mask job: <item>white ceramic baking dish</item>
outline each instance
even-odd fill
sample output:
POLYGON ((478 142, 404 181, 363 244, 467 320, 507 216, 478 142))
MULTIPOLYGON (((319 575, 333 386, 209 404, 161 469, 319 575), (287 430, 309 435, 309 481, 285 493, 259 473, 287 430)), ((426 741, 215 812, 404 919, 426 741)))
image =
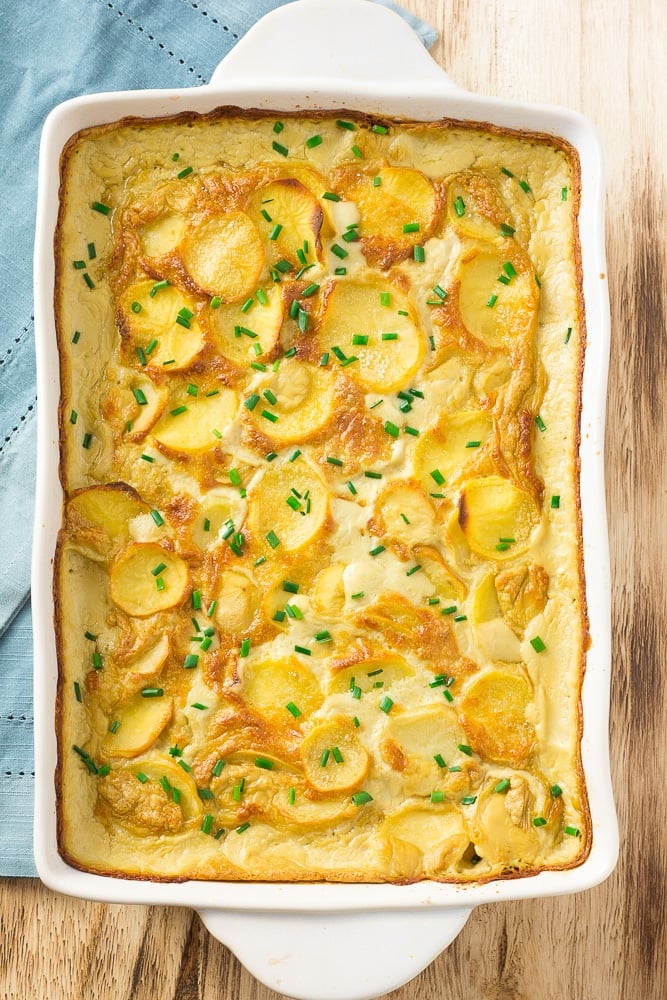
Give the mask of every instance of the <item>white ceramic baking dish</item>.
POLYGON ((258 979, 279 993, 307 1000, 364 1000, 392 990, 415 976, 459 934, 473 907, 487 902, 570 893, 590 888, 608 876, 616 863, 618 834, 610 779, 607 736, 610 662, 610 595, 603 470, 605 401, 609 343, 609 315, 603 228, 603 182, 600 146, 591 124, 576 113, 550 107, 511 104, 462 92, 434 62, 400 16, 367 0, 297 0, 265 16, 218 66, 209 85, 197 89, 110 93, 70 100, 53 110, 44 127, 40 157, 35 274, 35 312, 38 367, 39 429, 33 577, 36 772, 35 855, 39 875, 49 888, 80 897, 111 902, 188 906, 196 909, 213 935, 226 944, 258 979), (587 332, 581 440, 581 490, 588 608, 592 641, 583 688, 583 757, 593 825, 592 853, 579 868, 478 885, 455 886, 426 882, 404 886, 383 885, 202 883, 162 884, 118 879, 81 872, 66 865, 57 852, 54 767, 57 756, 54 717, 57 671, 53 623, 52 562, 61 513, 58 471, 58 363, 53 310, 54 267, 53 240, 58 204, 58 159, 65 143, 75 131, 130 115, 151 117, 187 111, 207 112, 221 105, 280 110, 356 109, 380 116, 426 120, 453 118, 550 133, 565 138, 578 150, 582 169, 580 225, 587 332))

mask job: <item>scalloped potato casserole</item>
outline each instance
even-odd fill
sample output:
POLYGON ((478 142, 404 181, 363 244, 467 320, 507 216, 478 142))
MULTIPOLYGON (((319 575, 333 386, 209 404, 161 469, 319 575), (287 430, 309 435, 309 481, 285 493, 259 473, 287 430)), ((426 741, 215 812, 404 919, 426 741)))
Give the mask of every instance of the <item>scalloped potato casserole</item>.
POLYGON ((120 876, 176 880, 483 881, 578 865, 590 850, 591 830, 581 763, 580 699, 587 641, 578 479, 579 415, 584 336, 577 226, 580 169, 573 149, 550 137, 448 121, 424 124, 345 115, 266 115, 224 108, 212 115, 123 121, 76 134, 63 153, 57 246, 56 315, 61 364, 61 477, 66 500, 54 571, 59 664, 57 785, 60 853, 74 867, 120 876))

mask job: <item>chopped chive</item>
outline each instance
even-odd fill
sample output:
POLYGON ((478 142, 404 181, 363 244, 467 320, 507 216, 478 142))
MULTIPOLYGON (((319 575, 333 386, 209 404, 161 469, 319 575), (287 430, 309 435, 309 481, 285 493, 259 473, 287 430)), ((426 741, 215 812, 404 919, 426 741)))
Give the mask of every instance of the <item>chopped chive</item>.
POLYGON ((282 623, 285 619, 286 615, 286 612, 280 609, 277 609, 272 617, 272 620, 282 623))
POLYGON ((564 829, 564 833, 570 836, 576 837, 580 837, 580 831, 577 827, 567 826, 564 829))
POLYGON ((380 703, 379 707, 385 714, 389 714, 394 704, 393 700, 389 696, 385 696, 380 703))
POLYGON ((539 430, 543 432, 546 430, 546 426, 541 416, 539 414, 535 416, 535 423, 539 430))
POLYGON ((82 703, 82 697, 80 685, 78 681, 74 681, 73 685, 74 689, 75 697, 78 703, 82 703))
POLYGON ((332 636, 328 630, 324 630, 315 634, 314 639, 320 643, 324 643, 332 641, 332 636))
POLYGON ((356 145, 352 145, 351 150, 355 157, 358 158, 363 158, 363 154, 360 148, 355 144, 356 145))
POLYGON ((79 756, 89 771, 93 774, 98 774, 98 768, 94 761, 85 751, 76 745, 73 745, 73 749, 79 756))
POLYGON ((384 428, 385 432, 394 438, 396 438, 399 436, 400 430, 394 423, 390 421, 385 421, 384 428))
POLYGON ((496 294, 492 294, 486 303, 487 307, 492 308, 494 307, 497 301, 498 297, 496 294))
POLYGON ((94 289, 95 285, 90 276, 88 272, 84 272, 83 277, 89 289, 94 289))
POLYGON ((208 813, 204 816, 200 829, 203 833, 209 835, 211 832, 212 827, 214 818, 212 814, 208 813))
POLYGON ((547 825, 547 821, 544 817, 538 816, 532 820, 534 827, 541 827, 547 825))
POLYGON ((336 763, 340 764, 344 762, 343 754, 338 747, 332 747, 331 753, 336 763))
POLYGON ((456 622, 462 622, 467 620, 467 615, 461 614, 457 615, 454 615, 453 620, 456 622))
POLYGON ((73 344, 77 344, 81 336, 80 331, 74 331, 71 341, 73 344))
POLYGON ((411 569, 406 572, 406 576, 410 577, 422 569, 422 565, 418 564, 414 566, 411 569))
POLYGON ((193 653, 186 655, 182 666, 186 669, 191 669, 197 667, 199 660, 199 655, 193 653))
POLYGON ((564 342, 566 345, 569 341, 572 333, 572 329, 571 327, 567 329, 567 332, 565 337, 564 342))
POLYGON ((295 651, 304 655, 308 655, 308 656, 312 655, 312 651, 305 647, 299 645, 295 645, 294 648, 295 651))
POLYGON ((430 802, 434 803, 444 802, 444 790, 432 790, 430 797, 430 802))
POLYGON ((228 477, 231 484, 238 487, 241 483, 241 476, 239 472, 236 468, 231 468, 228 473, 228 477))
POLYGON ((382 473, 377 472, 372 470, 365 470, 364 475, 366 478, 377 479, 377 480, 382 479, 382 473))
POLYGON ((320 767, 326 767, 330 756, 330 750, 327 748, 325 748, 322 753, 320 760, 320 767))
POLYGON ((302 715, 302 711, 297 707, 293 701, 289 701, 285 707, 295 719, 302 715))
POLYGON ((440 768, 444 768, 447 766, 441 754, 437 753, 439 754, 434 755, 434 759, 440 768))
POLYGON ((213 768, 212 772, 212 776, 219 777, 222 771, 226 765, 226 761, 220 757, 213 768))
POLYGON ((109 215, 111 208, 107 205, 103 203, 97 201, 93 201, 91 205, 92 209, 104 215, 109 215))
POLYGON ((551 509, 558 509, 560 506, 560 495, 552 495, 551 500, 551 509))
POLYGON ((540 288, 542 287, 540 277, 539 279, 538 273, 534 274, 534 278, 536 285, 540 288))
POLYGON ((519 185, 525 193, 530 193, 531 189, 527 181, 523 180, 519 180, 519 185))
POLYGON ((377 134, 385 135, 388 134, 389 130, 387 127, 379 124, 375 124, 371 126, 371 131, 377 134))
POLYGON ((297 594, 299 590, 300 585, 288 580, 283 581, 282 590, 288 593, 297 594))
POLYGON ((268 236, 269 240, 273 241, 277 240, 279 235, 283 228, 282 224, 275 224, 271 230, 268 236))
POLYGON ((132 391, 136 401, 140 405, 147 405, 148 401, 143 391, 139 388, 133 388, 132 391))
POLYGON ((141 689, 141 697, 147 698, 162 697, 164 694, 164 689, 157 687, 148 687, 141 689))
POLYGON ((425 250, 423 246, 419 244, 415 244, 413 248, 413 258, 416 262, 423 263, 425 260, 425 250))
POLYGON ((472 756, 473 752, 472 748, 468 745, 458 744, 458 748, 460 751, 468 756, 472 756))
POLYGON ((137 346, 136 352, 139 358, 141 365, 144 366, 147 364, 147 360, 146 355, 144 350, 141 346, 137 346))
POLYGON ((354 131, 356 127, 354 123, 344 120, 337 120, 336 124, 339 128, 344 129, 350 131, 354 131))
POLYGON ((255 766, 261 769, 268 770, 273 770, 273 762, 267 758, 261 757, 255 758, 255 766))
POLYGON ((381 335, 381 341, 394 341, 399 339, 399 336, 397 332, 383 332, 381 335))
POLYGON ((353 483, 349 480, 346 485, 348 489, 352 495, 357 495, 357 490, 353 483))
POLYGON ((445 479, 439 469, 435 469, 430 472, 430 476, 435 480, 436 484, 441 486, 445 484, 445 479))
POLYGON ((313 135, 305 141, 306 148, 314 148, 321 144, 323 140, 321 135, 313 135))
POLYGON ((152 575, 156 577, 160 575, 168 566, 162 562, 157 565, 151 570, 152 575))
POLYGON ((451 703, 454 700, 452 695, 450 691, 446 688, 443 692, 443 694, 446 700, 451 703))
POLYGON ((501 793, 507 790, 510 786, 510 779, 504 778, 497 783, 494 787, 494 791, 497 793, 501 793))
POLYGON ((212 617, 213 614, 217 606, 217 600, 213 600, 208 608, 206 613, 208 618, 212 617))
POLYGON ((386 550, 386 547, 382 545, 379 545, 369 551, 370 556, 374 557, 380 554, 386 550))
POLYGON ((177 173, 177 179, 182 179, 188 176, 193 172, 193 166, 187 166, 177 173))
POLYGON ((236 832, 237 834, 241 834, 245 832, 250 826, 250 822, 245 822, 236 828, 236 832))
POLYGON ((481 440, 471 440, 466 443, 465 447, 468 448, 477 448, 481 446, 481 440))
POLYGON ((342 199, 339 195, 333 192, 328 191, 323 193, 322 198, 334 202, 338 202, 342 199))
POLYGON ((354 688, 353 686, 351 693, 353 698, 357 700, 361 700, 362 691, 360 687, 356 686, 354 688))
POLYGON ((327 456, 326 461, 327 463, 338 467, 342 467, 344 463, 341 459, 333 456, 327 456))
POLYGON ((302 453, 300 449, 296 449, 289 458, 289 462, 294 462, 302 453))
POLYGON ((213 309, 219 309, 222 303, 222 299, 218 296, 213 296, 210 301, 210 307, 213 309))
POLYGON ((373 187, 377 187, 381 186, 381 177, 376 175, 373 179, 373 187))
POLYGON ((355 792, 351 797, 352 801, 356 806, 360 806, 369 802, 372 801, 372 795, 365 791, 355 792))
POLYGON ((458 195, 454 202, 454 207, 456 215, 460 218, 465 214, 465 204, 462 197, 458 195))
POLYGON ((270 530, 266 535, 266 539, 269 543, 272 549, 276 549, 280 545, 280 541, 278 537, 274 531, 270 530))
POLYGON ((272 148, 282 156, 287 157, 290 151, 283 145, 274 140, 272 143, 272 148))
POLYGON ((360 345, 364 346, 368 344, 369 339, 369 335, 357 334, 353 334, 352 341, 353 346, 360 345))
POLYGON ((266 454, 265 459, 267 462, 271 462, 277 458, 277 452, 273 451, 266 454))
POLYGON ((74 425, 77 421, 78 417, 77 411, 73 409, 72 408, 70 415, 70 423, 74 425))
POLYGON ((537 653, 544 651, 547 647, 539 635, 538 635, 529 640, 531 645, 537 653))
POLYGON ((335 255, 340 259, 345 259, 348 255, 348 251, 343 248, 338 244, 334 243, 331 247, 331 252, 335 255))
POLYGON ((508 237, 514 237, 516 230, 510 225, 505 223, 501 223, 499 230, 501 235, 508 237))
POLYGON ((419 430, 409 425, 405 425, 403 429, 404 433, 413 436, 419 436, 420 434, 419 430))
POLYGON ((170 285, 169 280, 165 279, 155 283, 152 287, 149 294, 151 298, 155 297, 158 291, 170 285))
POLYGON ((265 409, 261 411, 261 416, 265 419, 273 423, 277 422, 280 416, 265 409))
POLYGON ((192 595, 192 604, 193 610, 200 610, 202 605, 201 602, 201 592, 198 590, 193 590, 192 595))
POLYGON ((140 457, 143 460, 149 463, 153 463, 155 462, 155 458, 151 456, 144 453, 142 453, 140 457))

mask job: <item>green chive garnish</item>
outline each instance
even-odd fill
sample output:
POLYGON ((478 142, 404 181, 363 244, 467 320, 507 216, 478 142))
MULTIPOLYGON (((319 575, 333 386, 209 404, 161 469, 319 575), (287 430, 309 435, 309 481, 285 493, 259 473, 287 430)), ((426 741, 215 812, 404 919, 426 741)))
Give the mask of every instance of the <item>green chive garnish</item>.
POLYGON ((355 792, 351 797, 352 801, 356 806, 360 806, 369 802, 372 801, 372 795, 365 791, 355 792))
POLYGON ((302 713, 300 709, 295 705, 293 701, 289 701, 285 707, 295 719, 299 717, 302 713))
POLYGON ((539 634, 530 640, 530 643, 534 650, 539 653, 545 650, 546 646, 539 634))
POLYGON ((497 793, 501 793, 507 790, 510 786, 510 779, 504 778, 497 783, 494 787, 494 791, 497 793))
POLYGON ((385 551, 385 546, 379 545, 369 551, 370 556, 374 557, 380 554, 385 551))
POLYGON ((104 215, 109 215, 111 208, 105 204, 101 203, 97 201, 93 201, 91 205, 92 209, 104 215))

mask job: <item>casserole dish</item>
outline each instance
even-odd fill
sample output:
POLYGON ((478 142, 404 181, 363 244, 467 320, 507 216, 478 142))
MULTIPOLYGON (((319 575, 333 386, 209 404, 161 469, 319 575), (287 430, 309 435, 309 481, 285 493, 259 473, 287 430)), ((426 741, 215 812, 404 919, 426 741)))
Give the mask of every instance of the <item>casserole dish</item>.
POLYGON ((43 136, 35 275, 39 350, 40 446, 34 573, 37 746, 36 860, 41 877, 52 888, 95 899, 195 906, 208 927, 266 984, 294 997, 370 997, 396 987, 420 971, 461 929, 473 905, 490 900, 570 892, 589 887, 608 875, 616 856, 616 831, 606 748, 609 651, 608 577, 601 464, 608 326, 601 218, 601 163, 596 139, 585 120, 564 112, 485 101, 457 92, 398 17, 363 0, 341 0, 336 4, 304 0, 276 11, 261 22, 220 66, 208 87, 198 90, 105 95, 68 102, 50 115, 43 136), (58 369, 52 314, 53 270, 51 251, 57 201, 57 156, 73 132, 129 115, 152 117, 188 111, 207 112, 223 104, 283 112, 352 109, 373 114, 426 121, 446 118, 491 123, 505 128, 538 130, 564 138, 578 150, 582 166, 583 289, 589 337, 583 386, 581 489, 588 605, 592 643, 583 690, 584 721, 583 758, 589 790, 594 843, 587 861, 575 870, 542 873, 527 880, 450 887, 426 882, 411 886, 277 885, 186 882, 180 885, 123 882, 74 870, 61 861, 56 848, 52 769, 56 757, 52 723, 57 671, 51 622, 53 618, 50 567, 60 515, 49 501, 57 487, 57 427, 58 369), (300 57, 300 77, 284 77, 285 46, 276 46, 276 34, 299 39, 299 50, 310 54, 311 67, 300 57), (361 932, 375 945, 341 967, 338 953, 356 954, 350 945, 361 932), (392 78, 398 62, 405 68, 405 79, 397 84, 392 78), (373 50, 372 40, 383 37, 386 46, 373 50), (274 66, 274 51, 282 54, 274 66))

